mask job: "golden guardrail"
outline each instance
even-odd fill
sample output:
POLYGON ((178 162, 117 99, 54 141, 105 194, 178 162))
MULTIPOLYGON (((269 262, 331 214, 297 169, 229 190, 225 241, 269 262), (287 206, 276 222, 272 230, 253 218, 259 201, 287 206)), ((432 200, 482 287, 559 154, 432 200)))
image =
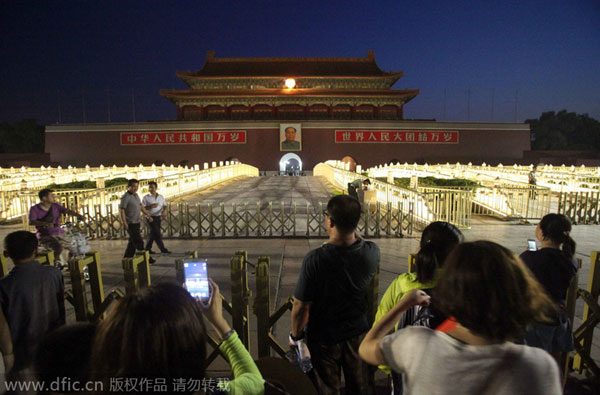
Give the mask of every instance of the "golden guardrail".
POLYGON ((590 254, 590 269, 587 290, 579 288, 576 278, 572 283, 567 296, 567 310, 572 320, 574 318, 575 302, 577 298, 581 298, 584 302, 584 307, 582 321, 581 325, 573 331, 575 350, 575 355, 573 362, 572 369, 580 373, 584 373, 591 372, 597 381, 600 381, 600 368, 591 357, 591 349, 594 330, 600 322, 600 307, 598 303, 598 299, 600 295, 600 251, 592 251, 590 254))

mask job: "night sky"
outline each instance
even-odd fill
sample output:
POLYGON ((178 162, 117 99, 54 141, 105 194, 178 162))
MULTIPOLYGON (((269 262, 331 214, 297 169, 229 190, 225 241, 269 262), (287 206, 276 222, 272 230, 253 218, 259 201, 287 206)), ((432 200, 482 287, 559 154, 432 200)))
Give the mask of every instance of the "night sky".
POLYGON ((216 57, 366 57, 366 50, 374 50, 379 68, 405 72, 394 88, 418 88, 422 92, 405 107, 405 118, 457 121, 515 122, 515 97, 518 101, 516 118, 518 122, 537 117, 544 111, 565 109, 600 119, 600 0, 480 1, 297 1, 16 1, 0 0, 0 122, 34 117, 41 123, 56 123, 60 120, 64 123, 76 123, 85 122, 107 122, 109 103, 111 122, 129 122, 133 120, 132 91, 137 121, 175 119, 176 106, 158 94, 159 89, 185 89, 185 84, 176 77, 175 72, 202 68, 208 50, 216 50, 216 57))

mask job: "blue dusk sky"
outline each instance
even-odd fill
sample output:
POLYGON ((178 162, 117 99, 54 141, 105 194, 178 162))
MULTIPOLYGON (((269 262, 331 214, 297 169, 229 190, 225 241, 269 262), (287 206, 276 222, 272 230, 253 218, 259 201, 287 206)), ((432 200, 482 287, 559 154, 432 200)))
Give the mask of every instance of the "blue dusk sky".
POLYGON ((175 119, 176 106, 159 95, 159 89, 185 89, 185 84, 176 77, 175 72, 202 68, 208 50, 216 50, 216 57, 365 57, 367 50, 374 50, 378 66, 384 70, 403 71, 405 76, 394 85, 396 89, 420 89, 420 94, 405 106, 405 118, 455 121, 512 122, 538 117, 545 111, 565 109, 600 119, 600 0, 490 1, 450 1, 406 0, 384 1, 95 1, 20 1, 2 0, 0 6, 0 122, 31 118, 46 124, 59 122, 70 123, 89 122, 107 122, 110 109, 111 122, 129 122, 133 120, 132 100, 137 121, 175 119))

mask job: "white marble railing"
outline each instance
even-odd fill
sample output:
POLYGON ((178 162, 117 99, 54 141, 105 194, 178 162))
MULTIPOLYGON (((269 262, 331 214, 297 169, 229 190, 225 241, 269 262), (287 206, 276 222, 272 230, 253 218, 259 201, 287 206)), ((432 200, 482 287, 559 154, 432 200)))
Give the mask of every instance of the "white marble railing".
MULTIPOLYGON (((385 164, 367 169, 370 177, 407 177, 416 176, 420 177, 433 176, 440 178, 463 178, 477 181, 481 184, 500 183, 526 187, 529 183, 529 174, 534 166, 523 166, 519 165, 507 166, 500 165, 496 166, 464 164, 457 163, 453 164, 421 165, 404 163, 406 164, 385 164)), ((545 165, 537 167, 536 172, 537 185, 549 188, 554 192, 592 192, 600 190, 600 167, 574 167, 545 165)))
MULTIPOLYGON (((194 168, 184 171, 166 172, 171 174, 162 175, 160 169, 147 169, 135 168, 139 171, 132 173, 127 173, 128 178, 136 178, 140 180, 140 196, 148 192, 148 181, 154 181, 158 183, 160 193, 166 198, 173 198, 219 184, 221 182, 240 176, 258 176, 258 168, 244 164, 236 163, 202 170, 194 168)), ((126 185, 119 185, 114 187, 77 190, 59 190, 55 192, 60 201, 64 205, 81 209, 85 207, 94 208, 96 212, 107 214, 109 205, 114 212, 118 212, 118 205, 120 198, 126 190, 126 185)), ((39 201, 37 192, 29 190, 20 190, 16 191, 0 191, 0 220, 9 220, 21 217, 25 218, 29 208, 39 201)), ((89 181, 95 181, 91 177, 89 181)))
MULTIPOLYGON (((416 221, 426 224, 436 220, 434 213, 430 211, 426 201, 418 192, 411 190, 398 187, 375 179, 371 179, 371 188, 377 191, 377 202, 384 204, 391 203, 394 207, 398 207, 405 213, 411 212, 416 221)), ((346 170, 344 163, 336 161, 328 161, 325 163, 319 163, 313 170, 314 176, 322 176, 335 186, 346 191, 348 183, 360 179, 364 179, 368 177, 346 170)))

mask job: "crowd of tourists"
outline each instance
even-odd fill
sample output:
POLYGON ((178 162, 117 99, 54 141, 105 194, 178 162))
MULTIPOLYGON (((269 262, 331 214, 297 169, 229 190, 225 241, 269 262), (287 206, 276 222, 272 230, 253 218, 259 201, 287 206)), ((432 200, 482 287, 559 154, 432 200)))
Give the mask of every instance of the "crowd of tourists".
MULTIPOLYGON (((347 195, 333 196, 324 212, 328 241, 305 255, 293 296, 289 345, 313 366, 307 373, 309 386, 288 383, 262 371, 224 318, 219 286, 211 280, 211 300, 206 304, 192 297, 180 283, 159 282, 118 301, 98 324, 65 325, 64 281, 59 269, 36 262, 38 238, 25 230, 11 233, 4 240, 5 255, 11 258, 15 266, 0 282, 0 348, 8 383, 39 382, 45 386, 36 389, 8 388, 14 393, 213 393, 254 394, 271 393, 374 394, 373 376, 377 367, 389 375, 393 394, 561 394, 564 383, 564 357, 573 347, 572 330, 565 307, 566 292, 577 270, 574 240, 570 237, 571 223, 564 215, 548 214, 539 223, 534 233, 542 248, 515 256, 510 250, 492 241, 465 241, 462 232, 452 224, 434 221, 424 229, 412 272, 399 275, 384 292, 373 323, 367 319, 368 293, 382 257, 377 243, 363 239, 357 231, 362 208, 358 200, 347 195), (212 379, 206 372, 210 344, 217 347, 231 365, 230 379, 212 379)), ((138 213, 123 211, 133 245, 140 243, 130 221, 156 207, 128 196, 138 213)), ((138 185, 130 185, 132 196, 138 185)))

